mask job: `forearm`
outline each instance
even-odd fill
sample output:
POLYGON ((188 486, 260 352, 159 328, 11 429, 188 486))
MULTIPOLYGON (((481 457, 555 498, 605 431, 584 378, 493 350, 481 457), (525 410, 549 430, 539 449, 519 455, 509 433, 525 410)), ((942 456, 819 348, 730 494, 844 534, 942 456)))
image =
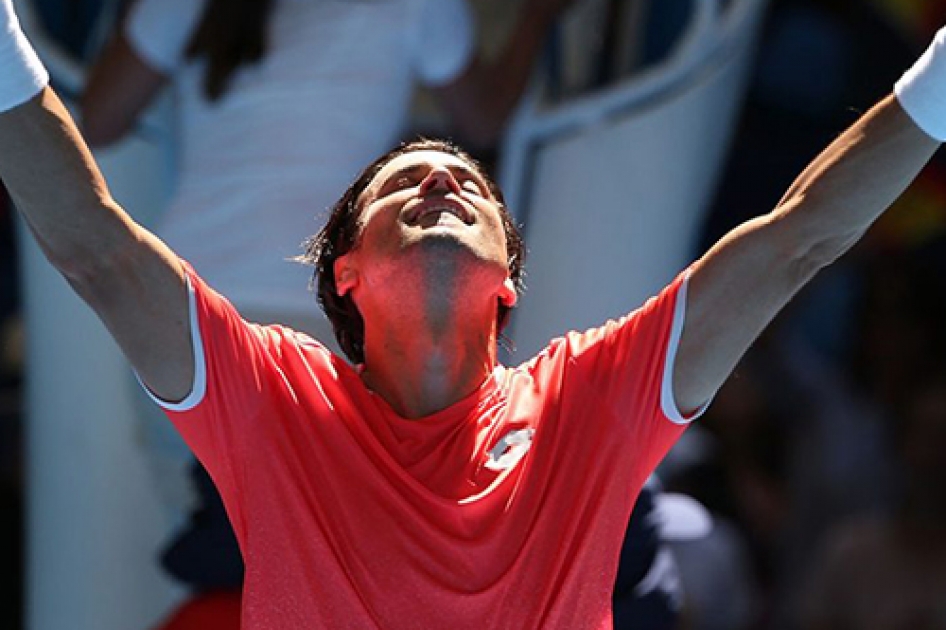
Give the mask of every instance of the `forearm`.
POLYGON ((51 89, 47 88, 30 101, 0 114, 0 175, 15 203, 53 263, 67 276, 80 274, 84 265, 103 260, 103 256, 134 240, 133 223, 112 200, 102 176, 68 113, 51 89))
POLYGON ((828 264, 842 254, 906 189, 939 147, 939 143, 922 131, 901 106, 894 95, 890 95, 872 108, 819 155, 793 183, 775 210, 794 234, 792 238, 802 254, 814 257, 813 264, 828 264))
POLYGON ((789 190, 780 208, 796 208, 790 216, 800 218, 802 227, 810 225, 825 236, 821 241, 829 259, 843 252, 834 252, 831 243, 857 238, 896 199, 917 175, 946 137, 946 28, 939 31, 926 51, 895 85, 895 95, 890 95, 864 116, 814 161, 789 190))
POLYGON ((746 223, 730 232, 693 266, 689 286, 685 324, 674 370, 674 392, 678 405, 684 409, 695 407, 709 399, 731 372, 748 347, 792 297, 819 270, 841 256, 897 198, 905 190, 939 147, 946 109, 931 106, 932 117, 917 113, 916 101, 923 103, 928 93, 936 103, 941 88, 946 88, 946 68, 934 68, 934 72, 921 74, 926 84, 915 84, 906 109, 902 100, 902 84, 898 84, 898 95, 883 99, 831 144, 798 177, 774 211, 746 223))

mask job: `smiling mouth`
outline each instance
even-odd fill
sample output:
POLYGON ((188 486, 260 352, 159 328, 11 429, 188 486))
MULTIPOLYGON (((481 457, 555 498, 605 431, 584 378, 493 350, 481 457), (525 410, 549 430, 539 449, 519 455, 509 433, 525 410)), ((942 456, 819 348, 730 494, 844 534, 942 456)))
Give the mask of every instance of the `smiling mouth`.
POLYGON ((426 223, 430 221, 429 217, 436 217, 439 224, 439 217, 445 214, 453 216, 463 223, 469 225, 473 223, 472 218, 467 210, 458 204, 437 202, 429 205, 422 205, 417 208, 410 210, 406 218, 406 222, 412 225, 416 225, 422 222, 426 223))

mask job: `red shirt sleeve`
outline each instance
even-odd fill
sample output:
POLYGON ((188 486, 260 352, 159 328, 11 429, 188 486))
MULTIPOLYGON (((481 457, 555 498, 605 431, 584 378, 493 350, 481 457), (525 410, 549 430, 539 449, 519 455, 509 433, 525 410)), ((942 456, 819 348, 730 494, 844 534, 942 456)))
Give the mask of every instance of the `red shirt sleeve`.
MULTIPOLYGON (((581 333, 569 333, 562 341, 566 355, 565 386, 585 411, 581 416, 595 418, 596 430, 615 435, 630 435, 629 452, 631 452, 641 481, 653 471, 685 429, 689 421, 700 415, 706 406, 684 419, 673 400, 672 383, 673 364, 684 320, 688 271, 684 271, 658 295, 650 299, 641 307, 626 316, 581 333)), ((569 404, 573 408, 576 403, 573 399, 569 404)))
MULTIPOLYGON (((191 449, 210 474, 230 511, 243 504, 233 495, 242 493, 248 450, 258 446, 257 438, 272 409, 286 401, 287 388, 281 363, 283 353, 297 350, 304 343, 309 353, 321 351, 327 355, 329 351, 309 338, 281 326, 263 326, 245 321, 229 301, 211 288, 185 263, 190 292, 190 318, 192 341, 195 357, 195 377, 191 393, 180 404, 157 400, 191 449)), ((241 515, 231 513, 231 520, 239 531, 241 515)))

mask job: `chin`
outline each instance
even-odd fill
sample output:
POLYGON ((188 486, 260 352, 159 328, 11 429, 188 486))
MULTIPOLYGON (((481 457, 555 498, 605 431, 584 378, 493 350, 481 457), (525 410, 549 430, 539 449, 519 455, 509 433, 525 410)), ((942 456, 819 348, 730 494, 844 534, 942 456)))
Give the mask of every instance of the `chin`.
POLYGON ((474 253, 475 249, 468 236, 461 231, 447 226, 438 226, 425 229, 412 244, 423 254, 437 254, 447 256, 457 253, 474 253))
POLYGON ((451 285, 477 275, 493 264, 462 232, 446 229, 433 229, 428 231, 412 245, 411 265, 426 272, 428 279, 436 283, 445 283, 451 285))

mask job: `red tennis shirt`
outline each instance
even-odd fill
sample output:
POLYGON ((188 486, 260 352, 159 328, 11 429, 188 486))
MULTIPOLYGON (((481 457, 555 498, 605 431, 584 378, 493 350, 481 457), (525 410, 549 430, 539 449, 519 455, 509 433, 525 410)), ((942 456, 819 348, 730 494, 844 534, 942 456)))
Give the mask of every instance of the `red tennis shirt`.
POLYGON ((582 333, 568 332, 527 363, 513 369, 498 365, 477 391, 448 408, 421 419, 403 419, 362 383, 358 371, 311 338, 283 327, 248 324, 189 268, 191 323, 197 368, 193 391, 181 404, 161 403, 221 492, 246 563, 242 627, 252 630, 371 629, 399 630, 600 629, 611 628, 611 598, 620 547, 637 492, 687 424, 672 403, 669 375, 683 322, 685 274, 631 315, 582 333))

